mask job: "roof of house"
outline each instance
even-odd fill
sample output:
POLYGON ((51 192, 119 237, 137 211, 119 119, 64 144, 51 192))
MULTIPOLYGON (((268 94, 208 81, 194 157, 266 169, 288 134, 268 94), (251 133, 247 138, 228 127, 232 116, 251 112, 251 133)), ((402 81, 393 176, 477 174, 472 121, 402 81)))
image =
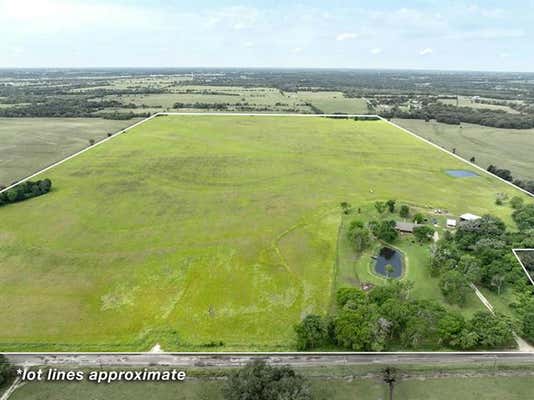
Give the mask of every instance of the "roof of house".
POLYGON ((396 229, 397 229, 404 232, 413 232, 414 228, 419 226, 419 224, 412 223, 406 222, 401 222, 397 221, 396 224, 396 229))
POLYGON ((447 219, 446 224, 449 226, 456 226, 457 222, 455 219, 447 219))
POLYGON ((469 213, 465 213, 460 216, 460 219, 470 221, 479 219, 482 217, 469 213))

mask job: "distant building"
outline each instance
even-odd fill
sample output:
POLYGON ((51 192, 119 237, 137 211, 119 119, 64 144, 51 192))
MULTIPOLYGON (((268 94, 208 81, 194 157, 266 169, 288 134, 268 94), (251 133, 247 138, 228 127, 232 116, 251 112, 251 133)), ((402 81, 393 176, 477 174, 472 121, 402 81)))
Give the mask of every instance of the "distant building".
POLYGON ((462 214, 459 218, 460 218, 460 221, 472 221, 480 219, 482 217, 469 213, 464 213, 466 214, 462 214))
POLYGON ((397 220, 395 228, 399 231, 403 233, 413 233, 415 227, 421 226, 419 224, 406 222, 398 222, 397 220))
POLYGON ((455 228, 457 224, 457 221, 454 219, 447 219, 446 224, 447 227, 451 228, 455 228))

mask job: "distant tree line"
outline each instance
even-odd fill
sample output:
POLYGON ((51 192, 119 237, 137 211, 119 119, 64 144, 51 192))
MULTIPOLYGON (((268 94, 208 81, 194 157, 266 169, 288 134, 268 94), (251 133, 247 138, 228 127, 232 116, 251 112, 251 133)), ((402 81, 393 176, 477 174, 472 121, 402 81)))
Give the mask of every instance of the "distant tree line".
POLYGON ((421 119, 426 120, 434 119, 438 122, 454 125, 458 125, 463 122, 499 128, 516 129, 527 129, 534 128, 534 115, 516 114, 508 113, 502 110, 478 109, 467 107, 458 107, 437 102, 425 105, 418 109, 411 109, 405 112, 396 106, 382 113, 383 117, 390 118, 421 119))
POLYGON ((56 97, 37 100, 29 104, 16 105, 9 107, 0 108, 0 117, 13 118, 40 117, 44 118, 55 117, 60 117, 64 118, 77 117, 92 118, 97 117, 109 119, 129 119, 135 117, 149 116, 145 113, 136 113, 130 112, 126 113, 118 112, 100 113, 102 114, 95 113, 107 108, 122 107, 122 103, 112 100, 93 101, 85 97, 70 96, 68 97, 56 97))
POLYGON ((52 184, 51 179, 45 179, 43 180, 39 180, 34 182, 30 181, 23 182, 8 190, 4 192, 0 193, 0 206, 18 202, 42 195, 47 193, 51 190, 52 184))

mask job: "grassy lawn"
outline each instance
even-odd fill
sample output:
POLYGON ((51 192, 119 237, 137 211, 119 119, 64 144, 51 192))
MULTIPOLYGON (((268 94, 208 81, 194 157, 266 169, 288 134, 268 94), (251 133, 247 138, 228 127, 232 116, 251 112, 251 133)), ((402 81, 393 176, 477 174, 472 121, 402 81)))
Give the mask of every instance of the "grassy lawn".
MULTIPOLYGON (((295 117, 169 116, 152 120, 45 173, 53 182, 54 191, 44 196, 0 208, 0 301, 9 311, 0 327, 0 350, 145 350, 160 342, 164 350, 294 350, 293 324, 309 313, 327 312, 333 283, 341 200, 363 205, 391 198, 429 208, 447 208, 452 214, 492 212, 511 224, 510 207, 494 207, 495 193, 522 194, 487 175, 466 179, 453 178, 442 172, 446 169, 471 169, 463 163, 384 122, 295 117)), ((419 281, 422 271, 410 258, 409 274, 419 281)), ((427 257, 420 249, 405 247, 414 260, 427 257)), ((420 296, 432 293, 432 287, 420 284, 420 296)))
POLYGON ((449 150, 456 148, 457 154, 464 158, 469 159, 474 156, 477 164, 486 169, 491 164, 511 170, 512 174, 518 178, 534 179, 534 171, 532 167, 532 154, 531 150, 534 145, 534 129, 524 130, 502 129, 469 124, 463 124, 459 126, 440 123, 434 121, 428 122, 421 120, 406 120, 396 119, 394 122, 431 141, 449 150))
MULTIPOLYGON (((338 260, 335 287, 358 286, 362 283, 371 283, 375 285, 386 285, 387 279, 374 271, 375 260, 372 258, 378 254, 380 249, 385 244, 375 241, 370 248, 361 253, 355 252, 347 236, 347 228, 351 220, 358 219, 365 221, 387 219, 402 221, 397 212, 391 215, 388 211, 383 215, 379 216, 372 205, 361 209, 361 214, 352 214, 344 218, 339 240, 338 251, 338 260)), ((419 244, 411 234, 402 234, 392 246, 401 251, 404 256, 404 273, 401 279, 412 281, 414 285, 411 295, 418 299, 432 299, 444 304, 447 308, 461 313, 466 317, 470 317, 474 312, 486 310, 475 294, 470 292, 463 307, 447 304, 439 288, 439 278, 430 276, 430 244, 419 244)), ((435 229, 442 234, 440 227, 435 229)), ((419 210, 415 209, 411 213, 419 210)))
POLYGON ((134 123, 138 120, 121 121, 107 120, 94 118, 0 118, 0 184, 7 185, 73 153, 87 147, 89 139, 100 140, 106 137, 108 132, 115 132, 134 123))

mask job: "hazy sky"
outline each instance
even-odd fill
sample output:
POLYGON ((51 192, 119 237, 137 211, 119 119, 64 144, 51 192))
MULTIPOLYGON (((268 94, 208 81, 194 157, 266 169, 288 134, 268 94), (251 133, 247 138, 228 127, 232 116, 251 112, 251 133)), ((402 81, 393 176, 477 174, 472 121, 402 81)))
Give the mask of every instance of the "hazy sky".
POLYGON ((534 0, 516 1, 414 1, 267 1, 174 1, 152 1, 0 0, 0 67, 136 67, 151 66, 188 67, 195 66, 218 67, 309 67, 455 69, 534 71, 534 0))

